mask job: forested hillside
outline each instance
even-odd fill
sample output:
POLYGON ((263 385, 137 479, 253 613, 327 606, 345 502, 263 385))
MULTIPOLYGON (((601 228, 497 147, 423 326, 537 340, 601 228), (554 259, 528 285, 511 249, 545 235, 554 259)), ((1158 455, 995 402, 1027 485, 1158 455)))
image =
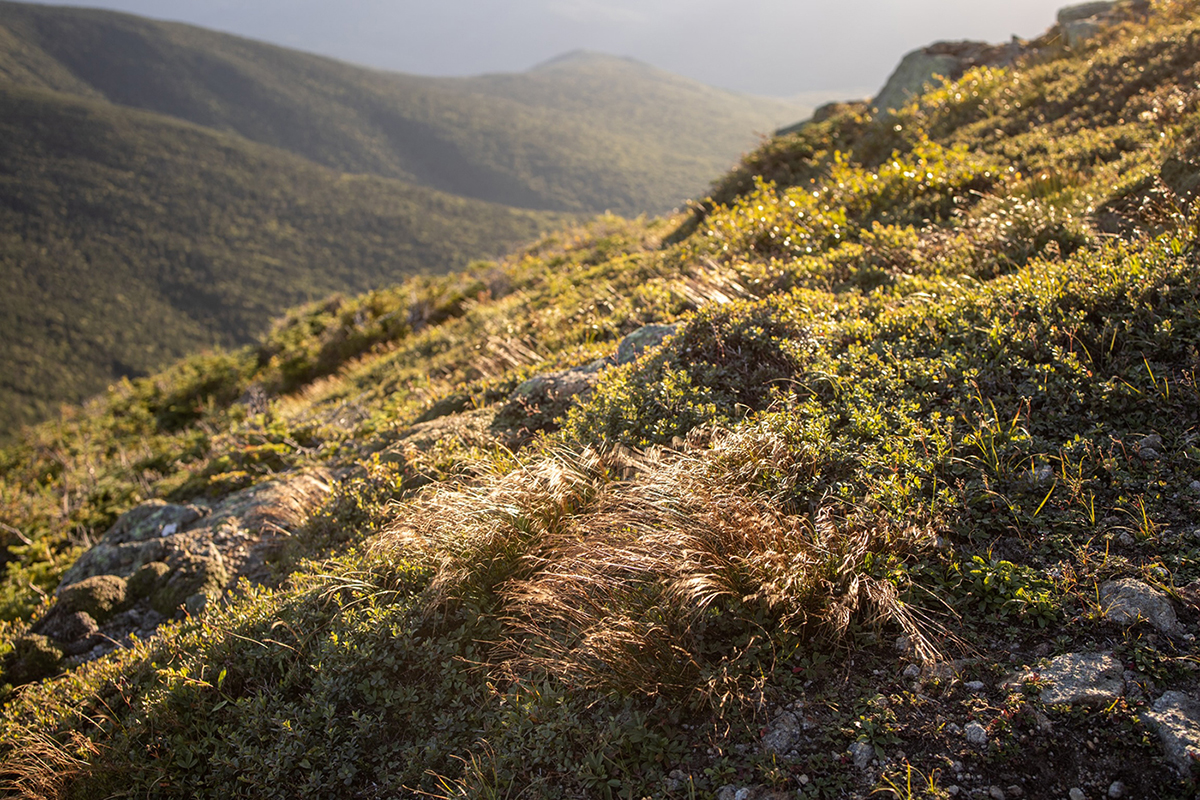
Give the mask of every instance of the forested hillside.
POLYGON ((381 72, 207 30, 108 12, 0 2, 0 76, 19 84, 99 96, 116 103, 167 114, 290 151, 337 170, 399 178, 451 193, 525 208, 634 214, 666 211, 703 192, 709 181, 757 143, 757 137, 799 117, 802 111, 785 103, 730 94, 624 59, 597 55, 569 59, 520 75, 441 79, 381 72))
POLYGON ((723 800, 794 798, 1195 798, 1200 781, 1200 268, 1200 3, 1195 0, 1091 4, 1075 14, 1071 48, 1057 25, 1004 68, 976 67, 885 115, 851 103, 761 145, 686 214, 632 221, 609 215, 549 234, 489 264, 292 309, 253 345, 192 356, 153 376, 124 381, 0 450, 0 518, 8 562, 0 589, 0 784, 11 797, 712 798, 723 800))
POLYGON ((558 223, 553 216, 453 196, 393 179, 343 175, 282 151, 164 117, 49 90, 0 85, 0 363, 0 430, 11 436, 19 424, 39 421, 58 409, 58 403, 86 398, 120 377, 143 375, 177 358, 208 347, 242 345, 263 332, 270 319, 292 305, 340 291, 358 292, 414 274, 460 269, 474 258, 497 255, 558 223))

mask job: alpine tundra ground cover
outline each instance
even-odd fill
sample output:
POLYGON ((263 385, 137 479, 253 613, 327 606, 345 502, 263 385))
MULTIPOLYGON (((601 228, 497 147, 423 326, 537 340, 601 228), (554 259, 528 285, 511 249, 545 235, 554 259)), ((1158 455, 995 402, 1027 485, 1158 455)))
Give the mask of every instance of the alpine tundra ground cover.
POLYGON ((1011 70, 977 69, 882 119, 855 105, 763 145, 688 214, 660 220, 601 218, 464 273, 310 305, 284 317, 256 348, 194 357, 151 379, 131 381, 35 430, 4 454, 2 495, 10 550, 3 600, 8 698, 2 717, 5 780, 12 794, 30 796, 846 797, 865 796, 1192 797, 1197 786, 1188 761, 1164 745, 1158 720, 1197 691, 1200 548, 1200 275, 1193 193, 1200 180, 1196 5, 1178 1, 1134 14, 1079 52, 1045 39, 1011 70), (241 584, 99 658, 68 656, 30 627, 50 612, 62 572, 124 512, 149 499, 214 504, 245 488, 319 468, 333 481, 326 499, 271 550, 269 579, 241 584), (648 323, 679 323, 666 341, 625 364, 612 363, 618 339, 648 323), (590 364, 579 393, 534 392, 526 381, 590 364))

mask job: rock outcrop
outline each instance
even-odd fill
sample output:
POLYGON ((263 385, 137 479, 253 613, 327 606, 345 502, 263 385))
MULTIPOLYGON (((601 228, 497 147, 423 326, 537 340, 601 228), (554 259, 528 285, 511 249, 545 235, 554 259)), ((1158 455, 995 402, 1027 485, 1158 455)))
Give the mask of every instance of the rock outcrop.
POLYGON ((996 45, 974 41, 940 42, 908 53, 902 60, 881 91, 870 104, 882 113, 896 111, 914 97, 923 93, 927 87, 942 79, 957 80, 969 69, 979 66, 1007 66, 1025 51, 1025 43, 1015 38, 1011 43, 996 45))
POLYGON ((22 638, 8 675, 24 682, 53 674, 61 657, 92 657, 107 652, 134 633, 143 638, 153 635, 159 623, 183 613, 198 613, 242 577, 259 583, 269 578, 269 555, 280 539, 299 527, 330 491, 327 473, 321 471, 291 475, 234 493, 216 504, 172 504, 157 500, 148 501, 121 516, 96 545, 82 555, 65 574, 55 594, 54 604, 31 626, 31 633, 22 638))

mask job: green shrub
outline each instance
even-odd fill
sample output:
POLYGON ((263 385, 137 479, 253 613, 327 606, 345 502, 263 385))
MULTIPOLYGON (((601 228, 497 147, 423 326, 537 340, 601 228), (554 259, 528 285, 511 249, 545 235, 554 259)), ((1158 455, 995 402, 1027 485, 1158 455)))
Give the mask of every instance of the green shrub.
POLYGON ((705 423, 734 420, 753 410, 763 409, 774 393, 785 388, 814 344, 796 318, 795 310, 784 300, 706 306, 660 348, 632 364, 603 373, 592 399, 569 412, 563 435, 581 442, 617 442, 641 445, 668 442, 705 423))

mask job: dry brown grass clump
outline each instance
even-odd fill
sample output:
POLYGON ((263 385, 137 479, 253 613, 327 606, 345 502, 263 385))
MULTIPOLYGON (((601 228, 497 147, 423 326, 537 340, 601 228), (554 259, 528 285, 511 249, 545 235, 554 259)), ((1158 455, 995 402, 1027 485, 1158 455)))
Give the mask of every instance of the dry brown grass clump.
POLYGON ((900 527, 866 512, 843 513, 834 502, 819 503, 815 515, 789 514, 727 471, 731 448, 761 454, 779 450, 766 441, 747 442, 744 435, 717 436, 713 449, 694 453, 655 451, 633 457, 628 451, 547 452, 503 474, 491 473, 470 486, 438 490, 413 507, 376 545, 432 560, 438 570, 428 599, 433 616, 469 604, 502 620, 502 639, 491 651, 492 665, 512 676, 552 673, 580 686, 634 692, 684 694, 710 687, 715 674, 730 674, 742 653, 731 641, 749 642, 761 652, 787 636, 838 638, 856 621, 896 624, 913 639, 921 656, 932 659, 936 651, 914 611, 899 600, 897 587, 877 568, 891 557, 903 557, 932 539, 928 527, 900 527))

